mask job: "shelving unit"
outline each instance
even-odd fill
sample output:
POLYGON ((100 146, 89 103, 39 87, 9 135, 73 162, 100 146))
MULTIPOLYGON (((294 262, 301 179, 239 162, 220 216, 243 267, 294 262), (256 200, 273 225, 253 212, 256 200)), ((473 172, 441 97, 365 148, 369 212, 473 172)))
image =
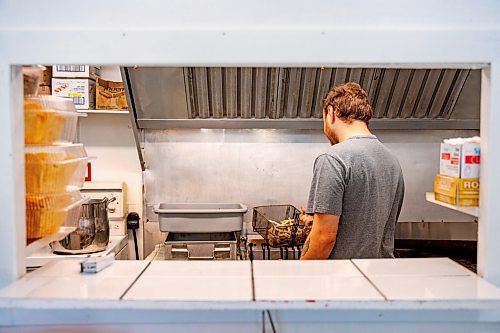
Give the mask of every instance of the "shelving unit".
POLYGON ((432 192, 427 192, 426 195, 426 201, 445 207, 454 210, 467 214, 472 216, 477 217, 479 216, 479 207, 459 207, 442 202, 436 200, 435 198, 435 194, 432 192))

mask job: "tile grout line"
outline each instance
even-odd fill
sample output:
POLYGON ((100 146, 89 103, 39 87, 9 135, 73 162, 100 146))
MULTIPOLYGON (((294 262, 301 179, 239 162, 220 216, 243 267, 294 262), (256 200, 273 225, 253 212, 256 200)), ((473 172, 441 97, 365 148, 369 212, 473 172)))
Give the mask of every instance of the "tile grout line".
POLYGON ((253 260, 250 261, 251 267, 251 275, 252 293, 252 301, 255 302, 256 300, 255 286, 254 269, 253 260))
POLYGON ((368 281, 379 293, 381 295, 384 297, 385 301, 389 301, 389 300, 386 296, 374 283, 356 264, 351 258, 350 260, 351 262, 358 270, 368 281))
POLYGON ((156 257, 156 254, 148 263, 144 268, 138 275, 131 284, 127 288, 122 294, 119 298, 119 300, 122 300, 128 292, 135 284, 140 277, 141 277, 148 267, 149 267, 156 257))

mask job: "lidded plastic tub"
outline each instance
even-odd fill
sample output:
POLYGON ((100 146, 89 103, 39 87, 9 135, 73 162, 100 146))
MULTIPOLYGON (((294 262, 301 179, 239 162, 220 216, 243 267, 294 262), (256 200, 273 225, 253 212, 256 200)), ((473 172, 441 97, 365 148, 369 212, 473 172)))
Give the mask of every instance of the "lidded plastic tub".
POLYGON ((47 194, 26 194, 26 235, 28 244, 40 238, 56 233, 62 225, 74 227, 78 226, 78 220, 81 212, 82 206, 88 199, 81 196, 78 188, 72 187, 68 187, 66 192, 47 194))
POLYGON ((68 186, 64 192, 44 194, 36 194, 26 193, 26 209, 30 210, 53 209, 51 210, 65 208, 70 205, 81 200, 83 198, 78 187, 68 186))
POLYGON ((86 168, 86 164, 88 159, 86 152, 82 144, 68 144, 64 145, 44 146, 25 146, 25 168, 26 190, 26 194, 41 194, 65 192, 67 186, 82 187, 84 182, 86 168))
POLYGON ((165 232, 188 233, 202 233, 225 232, 241 231, 243 224, 243 215, 248 211, 245 205, 237 203, 161 203, 153 209, 159 216, 159 226, 161 231, 165 232))
POLYGON ((53 96, 33 96, 31 97, 26 97, 24 103, 25 129, 25 144, 30 145, 49 145, 60 142, 73 142, 76 136, 77 123, 78 117, 82 115, 76 111, 74 104, 70 100, 53 96))

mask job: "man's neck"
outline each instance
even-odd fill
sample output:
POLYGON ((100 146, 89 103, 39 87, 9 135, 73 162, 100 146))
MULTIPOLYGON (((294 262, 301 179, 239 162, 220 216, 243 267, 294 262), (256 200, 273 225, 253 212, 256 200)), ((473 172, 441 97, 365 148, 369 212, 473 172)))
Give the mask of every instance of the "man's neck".
POLYGON ((364 136, 369 135, 373 135, 369 130, 365 122, 359 121, 353 121, 352 123, 348 124, 344 123, 338 134, 338 138, 339 142, 342 142, 352 137, 357 136, 363 135, 364 136))

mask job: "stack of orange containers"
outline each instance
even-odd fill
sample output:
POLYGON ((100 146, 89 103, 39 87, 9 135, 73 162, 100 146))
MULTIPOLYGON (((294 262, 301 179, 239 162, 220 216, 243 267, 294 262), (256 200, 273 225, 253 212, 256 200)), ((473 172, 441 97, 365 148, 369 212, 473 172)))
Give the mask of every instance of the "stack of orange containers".
POLYGON ((81 195, 79 190, 83 185, 87 160, 87 155, 83 145, 72 143, 75 139, 79 113, 76 110, 71 100, 52 96, 25 96, 24 107, 25 129, 25 170, 26 192, 26 223, 27 245, 40 238, 56 233, 62 225, 77 226, 82 204, 86 201, 81 195))

